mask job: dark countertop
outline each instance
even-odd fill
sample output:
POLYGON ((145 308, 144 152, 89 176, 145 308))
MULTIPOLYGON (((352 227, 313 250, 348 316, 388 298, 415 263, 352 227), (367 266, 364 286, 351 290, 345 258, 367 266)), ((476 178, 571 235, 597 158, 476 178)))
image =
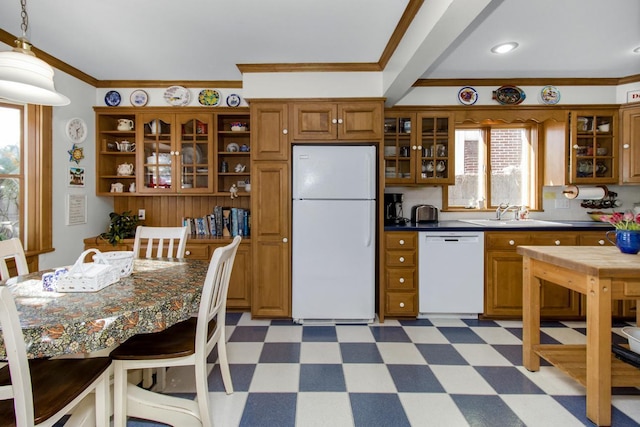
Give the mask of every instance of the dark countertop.
POLYGON ((547 227, 541 226, 526 227, 482 226, 468 223, 456 220, 442 221, 435 223, 420 223, 418 224, 410 222, 404 225, 385 226, 384 231, 493 231, 516 232, 520 230, 525 231, 605 231, 616 229, 610 224, 601 222, 587 221, 548 220, 554 222, 566 224, 566 226, 551 226, 547 227))

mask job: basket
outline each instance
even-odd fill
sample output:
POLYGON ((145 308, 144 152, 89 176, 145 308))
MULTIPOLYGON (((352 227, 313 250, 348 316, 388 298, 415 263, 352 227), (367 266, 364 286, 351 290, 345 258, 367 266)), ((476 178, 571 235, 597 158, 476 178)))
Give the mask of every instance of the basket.
MULTIPOLYGON (((109 264, 117 268, 121 278, 130 276, 133 270, 133 263, 134 255, 133 251, 112 251, 110 252, 105 252, 101 253, 101 254, 107 262, 109 264)), ((94 263, 96 260, 96 255, 94 255, 94 263)))
POLYGON ((108 263, 102 253, 97 249, 87 249, 82 253, 66 275, 61 276, 57 282, 57 292, 93 292, 98 291, 116 282, 121 278, 118 269, 108 263), (94 258, 95 262, 91 263, 83 263, 85 257, 92 252, 95 253, 94 258))

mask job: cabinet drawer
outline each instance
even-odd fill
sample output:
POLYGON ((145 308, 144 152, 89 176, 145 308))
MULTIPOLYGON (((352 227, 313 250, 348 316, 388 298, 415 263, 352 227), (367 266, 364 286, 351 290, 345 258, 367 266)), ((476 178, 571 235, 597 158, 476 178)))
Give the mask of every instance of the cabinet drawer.
POLYGON ((541 233, 537 232, 532 234, 532 244, 540 246, 574 246, 578 244, 578 236, 574 233, 541 233))
POLYGON ((417 255, 416 251, 388 250, 385 253, 385 265, 388 267, 413 267, 417 265, 417 255))
POLYGON ((487 249, 511 249, 515 250, 518 245, 531 245, 531 234, 522 232, 500 232, 498 233, 485 233, 485 243, 487 249))
POLYGON ((210 258, 209 249, 209 245, 187 245, 185 251, 185 258, 207 260, 210 258))
POLYGON ((416 293, 412 292, 389 292, 386 296, 386 311, 387 315, 398 315, 417 316, 416 305, 416 293))
POLYGON ((417 233, 413 232, 389 232, 385 234, 385 245, 386 249, 415 249, 417 246, 417 233))
MULTIPOLYGON (((609 246, 613 245, 606 237, 604 232, 600 233, 581 233, 579 236, 579 244, 582 246, 609 246)), ((611 237, 614 238, 614 236, 611 237)))
POLYGON ((416 290, 416 268, 386 268, 386 285, 387 289, 396 290, 416 290))

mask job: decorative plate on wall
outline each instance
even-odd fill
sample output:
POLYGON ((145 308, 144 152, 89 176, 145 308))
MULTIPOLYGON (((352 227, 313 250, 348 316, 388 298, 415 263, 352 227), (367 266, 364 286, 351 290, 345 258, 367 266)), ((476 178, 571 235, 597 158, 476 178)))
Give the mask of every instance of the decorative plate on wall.
POLYGON ((143 90, 135 90, 131 93, 130 97, 130 101, 132 105, 137 107, 141 107, 146 105, 148 101, 148 94, 143 90))
POLYGON ((560 93, 558 89, 554 86, 548 86, 542 87, 541 94, 541 98, 543 103, 551 105, 559 103, 560 97, 560 93))
POLYGON ((204 106, 216 106, 220 103, 221 95, 219 91, 211 89, 205 89, 200 91, 198 98, 199 103, 204 106))
POLYGON ((171 86, 166 90, 164 94, 164 98, 166 102, 173 106, 184 106, 190 103, 191 98, 191 94, 189 90, 182 86, 171 86))
POLYGON ((121 97, 120 93, 114 90, 110 91, 108 91, 105 96, 105 102, 107 106, 117 106, 119 105, 121 101, 121 97))
POLYGON ((464 105, 472 105, 476 103, 478 98, 478 93, 474 88, 466 86, 460 89, 458 93, 458 101, 464 105))
POLYGON ((226 100, 228 106, 233 107, 237 107, 239 106, 241 102, 241 98, 239 95, 235 94, 232 94, 228 96, 226 100))
POLYGON ((507 105, 516 105, 521 103, 526 97, 525 91, 516 86, 506 85, 502 86, 493 92, 493 99, 497 100, 500 104, 507 105))

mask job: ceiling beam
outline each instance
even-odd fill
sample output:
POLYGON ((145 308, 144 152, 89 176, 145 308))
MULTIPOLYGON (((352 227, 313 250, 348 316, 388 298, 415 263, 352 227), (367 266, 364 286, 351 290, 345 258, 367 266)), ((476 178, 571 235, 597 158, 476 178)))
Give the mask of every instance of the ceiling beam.
POLYGON ((423 75, 426 69, 433 66, 462 40, 504 0, 427 0, 421 7, 384 71, 383 76, 383 94, 387 98, 386 105, 391 106, 397 103, 423 75))

